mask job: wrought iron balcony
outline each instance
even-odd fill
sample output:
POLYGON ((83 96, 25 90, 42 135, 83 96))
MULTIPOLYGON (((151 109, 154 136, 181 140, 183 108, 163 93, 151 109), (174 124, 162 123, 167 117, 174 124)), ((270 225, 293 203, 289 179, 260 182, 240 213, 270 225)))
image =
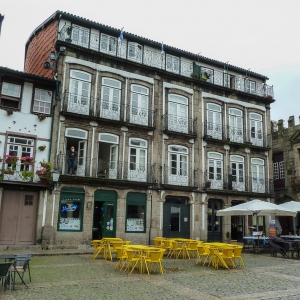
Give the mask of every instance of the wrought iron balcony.
POLYGON ((170 167, 164 165, 162 168, 162 184, 167 184, 180 186, 184 186, 197 187, 198 185, 198 170, 192 170, 180 168, 170 167))
POLYGON ((28 162, 24 163, 19 160, 14 164, 8 163, 3 159, 0 163, 0 180, 6 181, 17 182, 43 184, 49 184, 48 180, 46 180, 51 178, 46 178, 45 174, 44 174, 46 169, 41 166, 40 163, 35 162, 31 163, 28 162))
POLYGON ((273 180, 268 180, 265 178, 250 177, 242 175, 237 175, 217 173, 204 172, 203 177, 204 181, 203 188, 208 189, 218 190, 233 191, 247 192, 262 193, 273 193, 274 189, 273 180))
POLYGON ((156 115, 156 111, 154 110, 144 108, 135 106, 127 105, 126 106, 115 102, 100 100, 100 111, 94 112, 94 102, 99 100, 90 97, 86 97, 79 95, 69 93, 65 93, 63 97, 62 110, 68 112, 76 113, 77 114, 93 116, 111 120, 127 122, 128 123, 151 127, 155 127, 156 115))
POLYGON ((202 66, 178 56, 178 57, 165 53, 161 54, 160 49, 152 49, 146 48, 141 45, 136 45, 132 44, 129 46, 125 41, 121 43, 117 42, 118 37, 109 37, 110 40, 101 40, 108 37, 102 36, 100 40, 100 34, 92 33, 90 29, 79 27, 73 24, 71 34, 68 33, 69 26, 65 25, 58 34, 58 40, 67 41, 73 44, 96 51, 101 52, 127 60, 129 60, 152 67, 165 70, 171 73, 208 82, 212 84, 256 95, 267 98, 274 99, 274 92, 273 87, 266 84, 249 79, 248 76, 234 76, 223 70, 219 70, 202 66))
MULTIPOLYGON (((155 183, 154 170, 155 172, 154 165, 149 166, 144 164, 139 164, 132 162, 104 161, 97 158, 92 159, 92 163, 86 163, 84 159, 79 158, 76 167, 75 176, 91 177, 95 178, 111 180, 127 180, 131 181, 144 182, 155 183)), ((65 155, 60 155, 58 158, 58 169, 62 175, 68 175, 68 166, 67 161, 65 155)))
POLYGON ((176 115, 165 114, 163 117, 163 130, 182 133, 195 135, 196 133, 197 119, 195 119, 183 117, 176 115))
POLYGON ((204 139, 213 139, 224 140, 222 141, 237 143, 251 145, 261 147, 271 147, 271 134, 264 134, 260 132, 262 131, 246 130, 229 126, 225 126, 208 122, 203 122, 204 134, 204 139))

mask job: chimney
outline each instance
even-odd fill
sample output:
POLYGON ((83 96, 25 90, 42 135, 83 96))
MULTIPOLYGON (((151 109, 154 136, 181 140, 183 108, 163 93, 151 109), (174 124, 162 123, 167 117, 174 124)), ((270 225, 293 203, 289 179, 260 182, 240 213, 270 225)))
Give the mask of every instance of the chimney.
POLYGON ((294 116, 290 116, 288 120, 288 127, 294 127, 295 125, 294 116))
POLYGON ((1 29, 2 23, 4 19, 4 15, 1 15, 0 13, 0 36, 1 34, 1 29))

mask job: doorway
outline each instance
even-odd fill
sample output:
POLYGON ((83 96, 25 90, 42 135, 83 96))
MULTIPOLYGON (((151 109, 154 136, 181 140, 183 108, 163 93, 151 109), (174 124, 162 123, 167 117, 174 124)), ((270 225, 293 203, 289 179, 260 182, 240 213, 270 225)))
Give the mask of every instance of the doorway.
POLYGON ((7 190, 3 190, 1 210, 0 213, 0 244, 5 245, 34 245, 36 242, 36 224, 38 200, 38 193, 29 191, 7 190))
MULTIPOLYGON (((231 240, 236 240, 239 242, 243 242, 243 238, 245 234, 245 229, 244 231, 245 225, 245 217, 243 216, 231 216, 231 240)), ((241 201, 232 200, 231 205, 233 206, 238 205, 243 203, 245 202, 241 201)))
POLYGON ((117 199, 117 194, 115 191, 101 190, 97 190, 95 193, 94 203, 93 224, 93 231, 92 233, 93 239, 100 239, 108 237, 116 237, 116 221, 117 199))
POLYGON ((188 203, 188 198, 184 197, 170 196, 166 196, 166 200, 164 204, 163 211, 163 236, 169 238, 190 238, 190 207, 188 203))
POLYGON ((207 229, 208 231, 207 236, 207 240, 210 242, 214 242, 214 241, 218 242, 222 242, 222 217, 216 215, 216 212, 221 209, 221 201, 219 200, 213 199, 209 199, 208 202, 208 212, 207 217, 208 215, 207 229))

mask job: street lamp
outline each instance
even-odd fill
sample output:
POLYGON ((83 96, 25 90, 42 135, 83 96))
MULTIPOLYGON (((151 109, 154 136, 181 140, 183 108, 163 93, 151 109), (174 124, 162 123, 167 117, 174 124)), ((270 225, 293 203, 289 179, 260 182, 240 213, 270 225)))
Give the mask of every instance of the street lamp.
POLYGON ((56 169, 52 169, 51 172, 52 179, 52 183, 50 189, 50 194, 51 194, 55 187, 59 182, 60 172, 56 169))

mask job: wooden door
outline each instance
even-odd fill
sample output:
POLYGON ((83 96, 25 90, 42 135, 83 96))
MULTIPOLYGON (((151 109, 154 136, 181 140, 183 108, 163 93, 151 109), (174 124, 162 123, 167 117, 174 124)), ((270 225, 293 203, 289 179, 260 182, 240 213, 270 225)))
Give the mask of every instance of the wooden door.
POLYGON ((18 191, 4 190, 3 192, 1 208, 0 233, 0 244, 9 245, 30 245, 35 244, 36 234, 36 226, 37 206, 38 196, 36 192, 24 191, 18 191))

